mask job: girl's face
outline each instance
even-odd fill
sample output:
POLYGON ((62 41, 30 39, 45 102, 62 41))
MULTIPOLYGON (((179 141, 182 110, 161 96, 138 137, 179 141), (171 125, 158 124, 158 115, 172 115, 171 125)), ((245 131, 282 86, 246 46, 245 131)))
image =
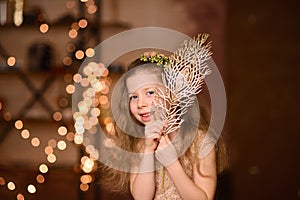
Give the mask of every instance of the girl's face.
POLYGON ((140 122, 145 125, 149 124, 153 118, 152 113, 152 108, 155 103, 155 92, 157 87, 162 86, 154 83, 150 83, 141 87, 140 87, 132 92, 129 93, 129 104, 130 110, 133 116, 140 122))

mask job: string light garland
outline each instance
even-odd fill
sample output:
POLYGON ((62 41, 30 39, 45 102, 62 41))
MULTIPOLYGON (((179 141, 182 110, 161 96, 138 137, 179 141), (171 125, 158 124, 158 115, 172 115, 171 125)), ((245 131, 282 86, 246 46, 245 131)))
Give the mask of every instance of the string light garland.
MULTIPOLYGON (((48 162, 39 164, 38 168, 39 174, 35 177, 36 183, 28 183, 26 187, 27 191, 31 194, 36 194, 39 186, 38 184, 43 184, 46 180, 45 176, 49 171, 49 164, 55 163, 57 158, 55 153, 55 149, 62 151, 67 150, 67 142, 72 142, 79 145, 83 145, 86 141, 80 135, 81 131, 78 127, 75 133, 64 126, 59 126, 57 132, 58 135, 65 138, 58 141, 52 138, 48 140, 47 144, 43 149, 48 162)), ((95 148, 91 145, 85 145, 85 151, 90 155, 81 157, 81 169, 86 173, 80 177, 81 184, 79 188, 83 191, 88 191, 89 185, 93 180, 92 175, 88 174, 92 172, 95 168, 95 162, 98 158, 99 154, 95 148)), ((86 95, 85 104, 89 104, 90 102, 89 96, 100 90, 103 91, 101 98, 96 100, 102 107, 109 106, 107 101, 105 101, 105 96, 108 92, 110 82, 106 80, 99 81, 96 83, 91 83, 91 79, 81 78, 77 73, 71 76, 74 82, 79 82, 83 85, 88 83, 93 85, 95 90, 89 90, 86 95)), ((31 146, 34 148, 40 146, 42 141, 37 137, 33 137, 30 130, 25 125, 21 119, 15 121, 15 127, 20 133, 22 139, 30 141, 31 146)), ((67 48, 68 53, 74 54, 76 59, 81 60, 85 57, 93 57, 95 53, 92 48, 88 48, 85 50, 76 49, 76 47, 73 43, 68 50, 67 48)), ((96 133, 95 126, 98 122, 98 117, 100 114, 100 109, 95 108, 91 110, 91 116, 88 120, 88 123, 82 123, 84 129, 88 129, 92 133, 96 133)), ((78 35, 78 30, 86 28, 89 22, 85 19, 81 19, 77 22, 72 23, 71 28, 68 32, 69 37, 72 39, 76 39, 78 35)), ((16 26, 21 26, 23 19, 23 10, 24 0, 17 0, 14 18, 14 22, 16 26)), ((5 186, 10 190, 18 191, 20 189, 13 180, 7 179, 0 175, 0 186, 5 186)), ((88 14, 93 14, 98 11, 98 7, 93 0, 81 1, 78 3, 85 3, 88 14)), ((64 121, 62 113, 57 111, 53 113, 52 118, 57 122, 62 122, 64 121)), ((50 24, 42 23, 39 27, 39 31, 44 34, 47 34, 50 28, 50 24)), ((7 63, 8 67, 16 67, 17 59, 13 56, 7 58, 7 63)), ((74 63, 72 57, 66 56, 62 62, 65 66, 70 66, 74 63)), ((74 93, 76 88, 71 84, 67 84, 65 92, 70 95, 74 93)), ((67 9, 73 9, 75 5, 74 1, 67 0, 66 5, 67 9)), ((11 121, 12 117, 10 112, 6 112, 3 117, 7 122, 11 121)), ((21 193, 17 193, 16 198, 19 200, 25 199, 25 195, 21 193)), ((108 74, 108 70, 105 68, 100 76, 104 75, 105 78, 108 74)), ((0 101, 0 110, 3 110, 3 105, 0 101)), ((60 105, 66 105, 62 100, 60 105)), ((80 121, 78 117, 78 123, 80 121)))

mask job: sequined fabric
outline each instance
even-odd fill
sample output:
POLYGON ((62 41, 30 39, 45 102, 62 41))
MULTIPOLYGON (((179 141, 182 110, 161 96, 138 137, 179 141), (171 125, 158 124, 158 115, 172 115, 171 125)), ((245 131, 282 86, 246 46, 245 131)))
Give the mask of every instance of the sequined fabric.
MULTIPOLYGON (((157 170, 156 175, 156 193, 154 199, 157 200, 180 200, 182 199, 178 192, 177 191, 175 186, 167 170, 165 169, 163 171, 162 167, 160 170, 157 170), (161 174, 164 173, 164 182, 162 179, 163 175, 161 174)), ((194 140, 191 145, 191 156, 193 157, 199 153, 200 145, 204 138, 204 136, 203 132, 199 131, 198 132, 194 140)), ((180 157, 180 161, 183 167, 186 174, 192 179, 193 175, 193 163, 185 156, 180 157)))

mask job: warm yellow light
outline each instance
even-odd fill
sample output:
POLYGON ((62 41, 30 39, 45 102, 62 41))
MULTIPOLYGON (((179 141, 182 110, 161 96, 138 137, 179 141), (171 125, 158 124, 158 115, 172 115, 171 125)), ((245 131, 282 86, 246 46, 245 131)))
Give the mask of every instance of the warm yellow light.
POLYGON ((87 89, 86 93, 88 97, 94 97, 96 93, 96 91, 92 88, 88 88, 90 89, 87 89))
POLYGON ((94 161, 92 159, 89 158, 85 159, 85 160, 83 164, 82 170, 86 173, 90 173, 92 170, 94 166, 94 161))
POLYGON ((14 183, 12 182, 8 182, 7 185, 8 189, 11 190, 15 190, 16 187, 14 183))
POLYGON ((82 28, 86 28, 86 27, 88 23, 86 19, 81 19, 78 23, 79 27, 82 28))
POLYGON ((23 139, 28 139, 30 137, 30 133, 27 129, 23 129, 25 130, 22 130, 21 135, 23 139))
POLYGON ((84 164, 89 158, 90 157, 84 156, 82 157, 81 158, 81 164, 84 164))
POLYGON ((100 115, 100 109, 98 108, 92 108, 90 112, 92 116, 97 117, 100 115))
POLYGON ((23 195, 19 193, 18 195, 17 193, 17 200, 25 200, 24 196, 23 195))
POLYGON ((68 83, 72 82, 72 77, 73 77, 71 73, 65 73, 63 77, 64 78, 64 82, 68 83))
POLYGON ((87 87, 89 84, 89 82, 87 78, 82 78, 82 81, 81 79, 80 83, 83 87, 87 87))
POLYGON ((58 134, 62 136, 66 135, 67 133, 67 128, 64 126, 60 126, 58 129, 58 134))
POLYGON ((75 57, 80 60, 84 58, 84 52, 82 50, 78 50, 77 52, 76 50, 75 57))
POLYGON ((110 102, 105 103, 107 104, 103 104, 100 106, 104 109, 109 109, 110 107, 110 102))
POLYGON ((75 51, 76 47, 74 43, 68 43, 66 46, 66 48, 67 52, 71 53, 71 52, 75 51))
POLYGON ((67 132, 66 139, 69 141, 73 141, 75 136, 73 132, 69 132, 68 134, 67 132))
POLYGON ((0 177, 0 185, 3 185, 1 186, 5 185, 5 179, 2 177, 0 177))
POLYGON ((60 97, 58 104, 60 105, 58 106, 64 107, 68 106, 69 103, 67 98, 63 97, 61 99, 60 97))
POLYGON ((67 0, 66 3, 66 8, 70 9, 74 8, 75 4, 76 3, 72 0, 67 0))
POLYGON ((40 140, 36 137, 34 137, 31 141, 32 146, 37 147, 40 145, 40 140))
POLYGON ((1 101, 0 103, 0 111, 2 110, 2 106, 3 108, 1 101))
POLYGON ((10 121, 12 118, 11 113, 9 112, 5 112, 3 117, 6 121, 10 121))
POLYGON ((48 155, 53 153, 53 148, 51 146, 47 146, 47 148, 46 146, 44 150, 45 154, 47 154, 48 155))
POLYGON ((19 193, 17 196, 17 200, 25 200, 25 197, 23 196, 24 195, 19 193))
POLYGON ((108 97, 105 95, 101 95, 99 98, 99 99, 100 104, 104 105, 102 104, 107 104, 108 100, 108 97))
POLYGON ((86 175, 82 175, 80 178, 80 180, 83 184, 87 184, 92 182, 92 176, 90 175, 84 174, 86 175))
POLYGON ((54 112, 52 116, 55 121, 61 121, 62 119, 62 114, 59 112, 54 112))
POLYGON ((108 76, 109 72, 107 68, 104 68, 102 75, 104 77, 108 76))
POLYGON ((79 24, 77 22, 74 22, 71 24, 71 28, 77 30, 79 30, 79 24))
POLYGON ((78 34, 78 33, 75 29, 71 29, 68 34, 70 38, 76 38, 78 34))
POLYGON ((78 134, 76 134, 74 138, 74 143, 77 144, 82 144, 83 142, 83 136, 78 134))
POLYGON ((47 157, 48 162, 52 163, 56 162, 56 156, 53 154, 49 154, 47 157))
POLYGON ((57 148, 60 150, 65 150, 67 146, 65 141, 62 141, 62 140, 57 143, 57 148))
POLYGON ((39 29, 40 29, 41 34, 42 33, 46 33, 49 29, 49 28, 48 24, 41 24, 39 29))
POLYGON ((92 126, 96 126, 98 123, 98 118, 97 117, 93 117, 93 116, 89 118, 89 122, 92 126))
POLYGON ((66 92, 69 94, 73 94, 75 91, 75 86, 71 84, 70 84, 66 86, 66 92))
POLYGON ((85 53, 87 57, 92 57, 96 54, 95 53, 94 49, 90 48, 89 48, 87 49, 86 49, 85 53))
POLYGON ((48 142, 48 146, 49 146, 53 148, 55 148, 57 143, 55 139, 50 139, 48 142))
POLYGON ((109 87, 105 86, 101 91, 102 94, 108 94, 109 92, 109 87))
POLYGON ((95 5, 90 5, 87 10, 89 14, 93 14, 97 12, 97 6, 95 5))
POLYGON ((73 75, 73 81, 77 83, 79 83, 82 79, 82 75, 77 73, 73 75))
POLYGON ((17 120, 15 123, 15 128, 18 129, 22 129, 23 127, 23 122, 21 120, 17 120))
POLYGON ((16 60, 15 57, 9 57, 7 60, 7 62, 8 66, 12 67, 13 66, 16 64, 16 60))
POLYGON ((92 145, 88 145, 88 147, 87 145, 85 149, 86 151, 86 152, 90 154, 91 152, 95 150, 94 146, 92 145))
POLYGON ((63 62, 64 65, 69 66, 72 64, 72 59, 70 57, 66 56, 67 57, 64 57, 62 62, 63 62))
POLYGON ((33 194, 34 193, 36 192, 36 189, 34 185, 30 184, 31 185, 28 185, 27 189, 29 193, 33 194))
POLYGON ((110 117, 105 117, 104 120, 104 124, 106 125, 113 122, 113 119, 110 117))
POLYGON ((105 127, 108 133, 112 135, 116 134, 115 133, 114 124, 112 123, 108 123, 105 127))
POLYGON ((36 181, 39 183, 44 183, 45 181, 45 179, 43 175, 39 174, 38 176, 37 174, 36 181))
POLYGON ((80 189, 85 192, 86 191, 89 189, 89 185, 87 184, 81 183, 80 185, 80 189))
POLYGON ((48 168, 46 164, 41 164, 39 167, 39 171, 42 173, 47 173, 48 172, 48 168))

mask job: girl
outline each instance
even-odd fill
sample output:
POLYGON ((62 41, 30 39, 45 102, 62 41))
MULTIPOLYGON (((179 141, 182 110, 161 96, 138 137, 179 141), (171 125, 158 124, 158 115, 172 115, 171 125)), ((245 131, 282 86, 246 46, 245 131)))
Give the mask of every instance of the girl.
MULTIPOLYGON (((115 132, 110 138, 114 145, 129 152, 137 153, 133 157, 129 158, 125 156, 121 156, 114 153, 116 159, 120 165, 124 165, 121 169, 129 169, 124 171, 115 170, 102 165, 100 175, 103 180, 110 180, 110 188, 114 191, 125 191, 129 190, 134 199, 213 199, 215 194, 217 179, 217 174, 223 170, 225 166, 224 162, 225 160, 224 147, 220 139, 216 145, 210 137, 206 137, 208 125, 202 109, 199 114, 199 106, 196 102, 189 109, 187 113, 182 116, 184 120, 179 129, 167 135, 164 134, 165 126, 157 113, 152 110, 157 101, 155 94, 158 88, 165 89, 162 82, 163 64, 159 66, 155 63, 147 62, 138 59, 129 66, 127 73, 123 76, 115 87, 112 97, 112 109, 116 125, 115 132), (205 138, 205 145, 215 145, 209 153, 204 157, 200 157, 202 147, 205 138)), ((155 56, 156 54, 150 53, 149 55, 155 56)))

